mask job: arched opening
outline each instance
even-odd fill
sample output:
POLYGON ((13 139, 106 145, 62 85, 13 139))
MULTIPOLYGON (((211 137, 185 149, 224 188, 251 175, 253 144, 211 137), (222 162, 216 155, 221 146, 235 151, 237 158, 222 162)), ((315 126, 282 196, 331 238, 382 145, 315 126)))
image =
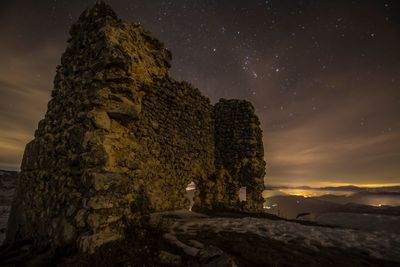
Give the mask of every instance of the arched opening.
POLYGON ((238 195, 239 193, 239 198, 240 202, 245 201, 246 201, 246 187, 241 187, 239 190, 238 195))
POLYGON ((188 206, 189 211, 191 211, 194 204, 194 197, 196 190, 196 184, 192 181, 187 185, 186 190, 186 197, 189 199, 190 203, 189 208, 188 206))

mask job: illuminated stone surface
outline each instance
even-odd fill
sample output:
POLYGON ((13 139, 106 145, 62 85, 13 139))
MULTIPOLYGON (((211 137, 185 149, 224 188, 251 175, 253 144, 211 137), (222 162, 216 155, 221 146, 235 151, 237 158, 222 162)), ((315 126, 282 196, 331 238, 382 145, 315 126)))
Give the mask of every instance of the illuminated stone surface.
POLYGON ((118 19, 113 10, 103 2, 99 2, 92 8, 84 12, 70 31, 71 37, 56 74, 52 95, 45 118, 40 121, 34 139, 26 146, 7 234, 7 242, 25 238, 32 238, 38 242, 58 246, 75 242, 82 251, 93 252, 95 248, 107 242, 121 238, 125 219, 134 219, 146 212, 182 209, 188 208, 189 202, 185 195, 185 188, 192 180, 198 185, 194 205, 198 210, 229 209, 261 210, 264 169, 262 135, 258 120, 250 103, 242 100, 222 100, 214 106, 198 90, 185 82, 177 82, 168 76, 170 52, 139 25, 118 19), (246 185, 247 201, 239 204, 238 190, 246 185))

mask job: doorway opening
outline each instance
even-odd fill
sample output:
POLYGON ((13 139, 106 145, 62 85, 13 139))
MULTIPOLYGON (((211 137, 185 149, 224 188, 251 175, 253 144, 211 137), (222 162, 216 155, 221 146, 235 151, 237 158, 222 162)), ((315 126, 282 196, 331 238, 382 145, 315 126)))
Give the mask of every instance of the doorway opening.
POLYGON ((186 190, 186 197, 188 198, 190 202, 189 207, 188 206, 189 211, 192 211, 192 208, 194 204, 194 197, 196 190, 196 184, 192 181, 187 185, 186 190))

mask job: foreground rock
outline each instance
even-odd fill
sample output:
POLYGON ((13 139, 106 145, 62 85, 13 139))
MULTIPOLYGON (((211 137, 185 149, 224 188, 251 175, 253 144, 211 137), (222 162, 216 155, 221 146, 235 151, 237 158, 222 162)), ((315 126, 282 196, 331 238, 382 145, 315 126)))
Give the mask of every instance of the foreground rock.
MULTIPOLYGON (((196 258, 200 263, 206 254, 209 258, 222 263, 210 266, 343 266, 400 266, 400 235, 383 232, 367 232, 356 230, 323 226, 301 221, 290 221, 266 214, 261 214, 257 217, 253 217, 249 214, 243 213, 215 213, 211 216, 182 211, 162 213, 162 217, 168 224, 168 231, 164 236, 172 244, 180 248, 184 253, 196 258)), ((152 215, 155 221, 160 217, 152 215)))
POLYGON ((400 235, 390 235, 384 232, 367 232, 315 225, 302 221, 289 221, 265 214, 257 214, 257 218, 245 213, 214 213, 212 216, 185 211, 176 211, 152 214, 150 223, 143 235, 136 232, 135 228, 128 228, 124 239, 111 242, 101 247, 92 255, 71 253, 64 250, 53 252, 46 250, 39 251, 29 250, 29 245, 24 245, 28 249, 24 252, 18 251, 17 258, 15 251, 9 251, 6 256, 0 250, 0 266, 6 266, 39 266, 230 266, 294 266, 347 266, 352 267, 367 266, 372 267, 393 266, 400 266, 400 235))
POLYGON ((197 186, 194 208, 199 210, 240 209, 259 212, 262 208, 262 197, 264 169, 262 135, 258 120, 251 103, 241 100, 222 100, 214 106, 198 90, 185 82, 177 82, 168 76, 171 55, 161 43, 139 25, 118 19, 113 10, 101 1, 85 11, 71 29, 67 48, 57 69, 52 95, 45 118, 40 121, 33 141, 26 145, 15 198, 8 226, 6 243, 10 245, 25 240, 33 240, 36 247, 77 247, 79 251, 93 253, 102 245, 124 238, 127 222, 140 222, 143 215, 149 212, 187 208, 189 203, 185 196, 185 188, 192 180, 197 186), (247 198, 246 204, 239 204, 238 190, 246 186, 247 198))

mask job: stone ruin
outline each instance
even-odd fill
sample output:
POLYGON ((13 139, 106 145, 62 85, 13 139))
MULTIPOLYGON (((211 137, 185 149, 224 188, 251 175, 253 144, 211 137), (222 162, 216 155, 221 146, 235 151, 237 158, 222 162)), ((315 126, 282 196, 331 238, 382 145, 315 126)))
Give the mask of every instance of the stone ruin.
POLYGON ((92 8, 85 11, 71 29, 67 48, 58 67, 50 102, 44 119, 40 121, 33 140, 26 145, 8 229, 6 242, 11 243, 24 238, 55 247, 74 244, 83 252, 91 252, 102 244, 122 238, 125 220, 133 218, 144 212, 187 209, 189 202, 185 195, 187 185, 193 181, 197 187, 193 209, 200 210, 238 209, 251 212, 262 211, 265 167, 262 134, 259 121, 250 102, 242 100, 221 100, 213 106, 210 101, 188 83, 175 81, 167 75, 172 55, 159 41, 137 24, 120 20, 108 5, 98 1, 92 8), (246 187, 246 201, 241 203, 238 194, 240 187, 246 187))

